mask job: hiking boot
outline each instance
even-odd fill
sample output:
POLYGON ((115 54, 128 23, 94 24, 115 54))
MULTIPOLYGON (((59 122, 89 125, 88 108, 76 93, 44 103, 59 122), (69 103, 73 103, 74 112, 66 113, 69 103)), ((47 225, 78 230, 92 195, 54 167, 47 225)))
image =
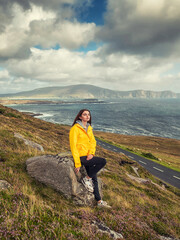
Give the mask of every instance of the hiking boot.
POLYGON ((88 191, 93 193, 94 192, 94 188, 91 177, 89 180, 87 177, 84 177, 81 182, 82 182, 82 183, 84 186, 88 191))
POLYGON ((97 207, 102 208, 109 208, 110 210, 111 206, 109 205, 108 205, 106 201, 101 200, 101 202, 97 202, 97 207))

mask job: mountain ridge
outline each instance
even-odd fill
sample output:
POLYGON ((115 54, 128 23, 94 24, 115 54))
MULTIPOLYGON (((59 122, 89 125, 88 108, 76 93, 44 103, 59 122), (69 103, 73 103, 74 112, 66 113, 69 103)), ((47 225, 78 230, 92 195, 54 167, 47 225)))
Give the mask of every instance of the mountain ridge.
POLYGON ((170 98, 180 98, 180 93, 176 93, 171 91, 159 91, 143 90, 121 91, 112 90, 95 86, 94 85, 82 84, 77 84, 79 85, 74 85, 64 86, 60 87, 58 86, 39 88, 33 90, 20 92, 11 94, 0 94, 1 99, 2 98, 51 98, 72 99, 88 99, 86 98, 94 99, 92 98, 101 99, 125 98, 142 98, 146 99, 165 98, 163 99, 170 98))

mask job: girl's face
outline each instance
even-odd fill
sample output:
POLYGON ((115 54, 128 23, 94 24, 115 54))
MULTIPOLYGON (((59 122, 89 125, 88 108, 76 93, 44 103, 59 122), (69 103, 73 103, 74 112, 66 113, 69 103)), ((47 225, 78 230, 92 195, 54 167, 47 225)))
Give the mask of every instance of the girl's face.
POLYGON ((84 122, 88 122, 90 119, 90 112, 88 111, 84 111, 80 117, 79 118, 84 122))

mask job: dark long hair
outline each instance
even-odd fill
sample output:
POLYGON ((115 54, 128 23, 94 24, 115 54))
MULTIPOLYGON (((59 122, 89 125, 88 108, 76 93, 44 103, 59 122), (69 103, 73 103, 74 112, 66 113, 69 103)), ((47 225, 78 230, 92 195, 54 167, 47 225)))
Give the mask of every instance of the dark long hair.
POLYGON ((81 109, 75 118, 73 123, 72 126, 75 124, 77 120, 81 120, 80 121, 82 120, 78 117, 81 117, 83 112, 86 111, 88 111, 90 114, 90 120, 88 122, 91 126, 91 114, 89 110, 87 109, 81 109))

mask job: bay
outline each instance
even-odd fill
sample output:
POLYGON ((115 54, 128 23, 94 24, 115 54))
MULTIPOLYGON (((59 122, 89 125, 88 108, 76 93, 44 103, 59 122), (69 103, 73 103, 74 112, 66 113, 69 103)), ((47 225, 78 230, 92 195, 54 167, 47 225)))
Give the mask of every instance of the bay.
POLYGON ((72 125, 73 121, 80 109, 88 108, 91 112, 92 118, 92 125, 95 130, 130 135, 135 135, 156 136, 169 138, 180 139, 180 99, 124 99, 114 100, 110 99, 103 102, 79 103, 81 102, 54 104, 28 104, 10 105, 8 106, 20 111, 27 112, 39 113, 44 114, 37 117, 46 121, 62 124, 68 125, 72 125))

